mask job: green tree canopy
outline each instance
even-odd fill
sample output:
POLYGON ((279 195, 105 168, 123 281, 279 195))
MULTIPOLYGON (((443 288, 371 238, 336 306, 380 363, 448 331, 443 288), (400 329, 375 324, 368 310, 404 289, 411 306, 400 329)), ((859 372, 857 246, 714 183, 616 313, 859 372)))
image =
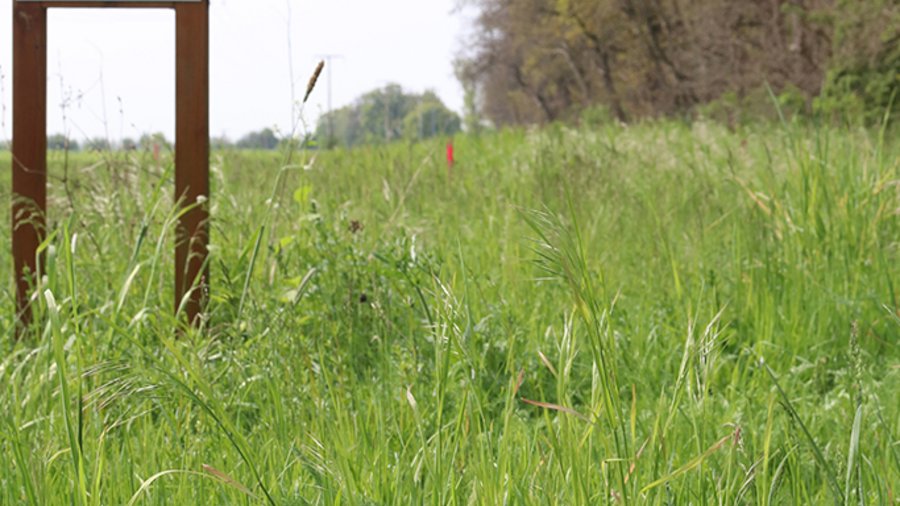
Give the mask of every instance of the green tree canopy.
POLYGON ((88 151, 97 152, 110 151, 112 146, 109 140, 105 138, 101 137, 95 137, 85 141, 84 148, 88 151))
POLYGON ((66 150, 75 151, 79 150, 79 144, 76 140, 72 139, 65 135, 60 133, 47 136, 47 150, 66 150))
POLYGON ((460 130, 461 121, 458 115, 447 108, 433 92, 426 92, 412 110, 407 113, 403 121, 404 137, 408 139, 423 139, 436 136, 455 133, 460 130))
POLYGON ((328 146, 338 144, 350 146, 366 143, 388 142, 400 139, 422 139, 440 135, 451 135, 460 130, 460 118, 445 106, 434 92, 429 91, 419 94, 405 92, 399 84, 389 84, 382 88, 366 93, 352 104, 323 115, 318 121, 316 136, 320 144, 328 146))
POLYGON ((243 149, 256 149, 271 150, 276 148, 279 144, 279 139, 271 128, 265 128, 259 131, 249 133, 239 139, 236 144, 237 147, 243 149))
POLYGON ((119 144, 120 149, 126 151, 133 151, 138 149, 138 144, 133 138, 126 137, 121 140, 119 144))
POLYGON ((152 134, 146 133, 141 136, 138 142, 141 149, 146 150, 153 150, 154 145, 158 145, 162 148, 171 149, 171 143, 166 138, 164 134, 160 132, 157 132, 152 134))

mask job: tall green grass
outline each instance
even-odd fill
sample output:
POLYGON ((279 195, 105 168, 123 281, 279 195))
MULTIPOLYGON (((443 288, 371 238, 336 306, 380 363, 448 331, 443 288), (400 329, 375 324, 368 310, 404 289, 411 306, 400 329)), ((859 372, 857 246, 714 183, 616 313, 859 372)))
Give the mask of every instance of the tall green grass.
MULTIPOLYGON (((50 236, 44 245, 47 266, 35 289, 33 328, 23 340, 13 341, 12 261, 0 264, 3 341, 0 362, 0 504, 896 504, 900 486, 900 311, 895 286, 900 278, 900 148, 886 133, 759 124, 731 131, 711 123, 660 122, 586 130, 555 126, 539 131, 506 131, 456 139, 457 165, 447 170, 440 142, 294 154, 295 167, 284 168, 281 153, 214 152, 209 316, 200 329, 179 331, 172 309, 172 162, 156 165, 143 153, 69 156, 65 181, 61 157, 51 156, 50 236)), ((9 210, 5 210, 0 250, 9 251, 9 210)))

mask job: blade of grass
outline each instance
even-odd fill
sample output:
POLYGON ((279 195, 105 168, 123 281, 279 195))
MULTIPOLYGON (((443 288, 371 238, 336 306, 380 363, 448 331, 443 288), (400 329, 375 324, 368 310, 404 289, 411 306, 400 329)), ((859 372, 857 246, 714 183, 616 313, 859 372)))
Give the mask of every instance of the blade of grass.
POLYGON ((782 401, 783 405, 791 417, 801 429, 805 439, 812 450, 817 462, 824 472, 828 483, 832 490, 835 504, 839 506, 844 503, 845 499, 844 495, 839 486, 836 475, 831 467, 828 463, 818 445, 794 407, 786 393, 782 388, 774 372, 762 358, 760 358, 760 363, 769 376, 777 390, 782 401))
POLYGON ((643 494, 684 474, 700 465, 709 457, 722 447, 727 441, 731 440, 734 436, 730 434, 725 436, 711 446, 701 454, 695 457, 668 475, 653 482, 647 485, 641 489, 640 493, 643 494))
MULTIPOLYGON (((858 405, 854 419, 849 448, 844 494, 845 498, 845 504, 849 505, 849 502, 852 495, 852 479, 854 474, 854 470, 858 469, 859 463, 858 456, 862 416, 862 405, 858 405)), ((861 486, 860 482, 858 485, 861 486)))

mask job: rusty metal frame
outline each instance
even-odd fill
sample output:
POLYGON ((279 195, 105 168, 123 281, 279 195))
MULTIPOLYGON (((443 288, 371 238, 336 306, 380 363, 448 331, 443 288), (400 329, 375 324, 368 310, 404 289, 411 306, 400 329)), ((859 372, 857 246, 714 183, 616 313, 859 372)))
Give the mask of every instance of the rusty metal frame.
POLYGON ((17 290, 17 312, 20 330, 31 320, 30 301, 36 275, 42 272, 43 257, 37 251, 45 237, 47 168, 46 160, 47 74, 47 9, 52 8, 172 8, 176 15, 176 78, 175 199, 181 210, 176 235, 175 268, 175 310, 184 314, 190 323, 197 324, 204 309, 209 280, 208 254, 209 142, 209 0, 143 1, 13 0, 13 58, 12 217, 13 253, 17 290))

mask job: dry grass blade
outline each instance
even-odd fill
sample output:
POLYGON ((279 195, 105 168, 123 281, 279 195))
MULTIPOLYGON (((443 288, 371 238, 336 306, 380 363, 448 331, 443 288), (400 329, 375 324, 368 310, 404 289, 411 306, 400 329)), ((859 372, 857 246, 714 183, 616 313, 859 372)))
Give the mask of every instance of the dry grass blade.
POLYGON ((546 356, 539 350, 538 349, 538 354, 541 361, 549 370, 553 375, 555 377, 557 376, 557 372, 556 370, 546 356))
POLYGON ((516 381, 516 384, 513 393, 514 397, 517 394, 522 385, 524 381, 524 376, 525 372, 524 368, 519 371, 516 381))
POLYGON ((731 434, 720 439, 701 454, 692 459, 680 467, 670 474, 647 485, 641 489, 641 495, 650 490, 694 469, 723 446, 729 440, 735 437, 731 434))
POLYGON ((555 410, 561 412, 574 416, 588 423, 592 423, 590 418, 575 410, 561 405, 532 400, 522 397, 521 401, 527 404, 547 409, 555 410))
POLYGON ((628 483, 629 480, 633 474, 636 469, 637 463, 646 448, 650 440, 651 439, 647 438, 636 453, 634 459, 631 463, 629 467, 628 471, 624 479, 624 483, 628 483))
POLYGON ((214 476, 226 484, 232 487, 246 495, 252 497, 256 496, 245 486, 228 474, 213 467, 207 464, 203 464, 202 467, 204 471, 214 476))
POLYGON ((406 393, 406 397, 409 404, 414 411, 418 410, 417 409, 417 402, 411 391, 411 385, 407 387, 406 393))

